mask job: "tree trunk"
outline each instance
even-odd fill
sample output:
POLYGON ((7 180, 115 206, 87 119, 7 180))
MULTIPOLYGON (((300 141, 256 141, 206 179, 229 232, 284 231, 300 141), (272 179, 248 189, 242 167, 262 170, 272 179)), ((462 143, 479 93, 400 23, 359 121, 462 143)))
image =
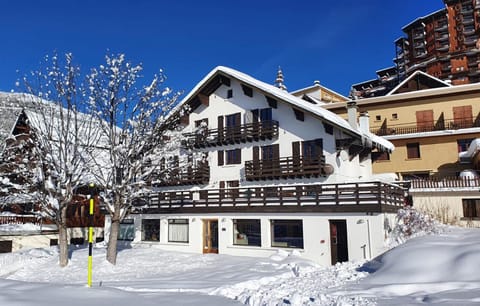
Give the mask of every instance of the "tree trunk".
POLYGON ((59 263, 60 267, 64 267, 68 265, 68 249, 67 228, 66 224, 67 212, 67 206, 65 205, 61 208, 60 213, 60 217, 57 223, 57 225, 59 233, 59 263))
POLYGON ((108 243, 106 257, 107 261, 114 265, 116 264, 117 252, 117 247, 118 235, 120 228, 120 214, 119 209, 115 209, 114 213, 111 220, 111 225, 108 243))

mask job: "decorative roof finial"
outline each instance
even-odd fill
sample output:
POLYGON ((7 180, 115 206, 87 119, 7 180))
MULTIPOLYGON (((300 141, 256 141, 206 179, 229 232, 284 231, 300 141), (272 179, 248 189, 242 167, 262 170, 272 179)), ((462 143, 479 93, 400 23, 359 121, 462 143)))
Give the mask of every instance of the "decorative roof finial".
POLYGON ((280 66, 278 68, 277 76, 275 82, 275 86, 285 91, 287 91, 287 87, 284 84, 284 80, 283 73, 280 66))

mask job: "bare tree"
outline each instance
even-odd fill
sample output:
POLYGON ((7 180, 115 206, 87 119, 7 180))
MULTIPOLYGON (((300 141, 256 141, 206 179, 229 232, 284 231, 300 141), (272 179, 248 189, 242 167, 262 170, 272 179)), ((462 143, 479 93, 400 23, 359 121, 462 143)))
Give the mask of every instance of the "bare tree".
POLYGON ((96 165, 94 173, 103 191, 101 197, 111 218, 111 223, 107 251, 107 259, 111 264, 116 264, 117 248, 117 240, 121 221, 128 215, 134 202, 142 197, 149 182, 155 179, 154 174, 158 175, 162 158, 169 153, 179 149, 181 134, 175 131, 175 118, 182 114, 182 110, 175 111, 175 115, 168 115, 177 104, 179 93, 171 90, 167 87, 162 87, 166 77, 161 70, 147 85, 138 89, 137 84, 141 78, 142 66, 132 64, 124 58, 123 54, 118 55, 107 55, 105 64, 93 69, 87 77, 89 104, 92 115, 102 122, 102 145, 108 148, 108 153, 101 158, 95 156, 96 165))
POLYGON ((29 165, 35 165, 35 169, 38 195, 35 200, 40 204, 42 216, 53 219, 58 227, 59 235, 59 264, 64 268, 68 263, 67 218, 67 206, 71 203, 75 193, 78 189, 88 185, 90 178, 88 165, 91 151, 95 148, 98 141, 99 132, 95 121, 80 112, 85 95, 81 85, 79 68, 73 62, 71 53, 61 58, 55 55, 46 57, 40 69, 23 78, 24 89, 29 95, 24 96, 31 101, 31 106, 25 111, 31 131, 31 139, 29 143, 32 147, 36 161, 29 165))

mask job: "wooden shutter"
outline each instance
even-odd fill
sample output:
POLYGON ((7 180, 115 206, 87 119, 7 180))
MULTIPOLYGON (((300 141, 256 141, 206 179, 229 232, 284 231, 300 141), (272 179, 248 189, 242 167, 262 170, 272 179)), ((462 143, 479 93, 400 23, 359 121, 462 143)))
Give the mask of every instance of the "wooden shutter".
POLYGON ((315 139, 315 144, 316 158, 321 158, 319 157, 323 155, 323 139, 315 139))
POLYGON ((433 129, 434 123, 433 114, 433 110, 426 110, 422 111, 417 111, 416 114, 417 128, 421 131, 429 131, 433 129))
POLYGON ((222 141, 224 138, 224 130, 223 132, 224 124, 224 117, 222 116, 218 116, 217 124, 218 136, 219 141, 222 141))
MULTIPOLYGON (((296 142, 292 142, 292 147, 293 165, 294 169, 297 169, 299 168, 300 164, 300 142, 298 141, 294 141, 296 142)), ((297 170, 293 170, 295 171, 297 170)))
POLYGON ((225 187, 225 181, 220 181, 219 184, 219 189, 220 187, 219 194, 220 199, 223 199, 224 198, 225 190, 224 191, 225 187))
POLYGON ((258 146, 254 146, 253 148, 252 157, 253 155, 253 160, 258 162, 259 160, 259 148, 258 146))
POLYGON ((218 153, 218 166, 223 166, 224 164, 224 152, 223 150, 219 150, 218 153))
POLYGON ((235 163, 237 164, 241 164, 241 151, 243 150, 239 149, 234 150, 236 151, 235 154, 235 163))
POLYGON ((456 128, 467 128, 472 126, 473 119, 472 112, 472 107, 471 105, 467 105, 465 106, 453 107, 453 111, 454 123, 456 126, 456 128))
POLYGON ((279 158, 279 144, 274 144, 273 146, 272 144, 273 152, 273 159, 278 160, 279 158))

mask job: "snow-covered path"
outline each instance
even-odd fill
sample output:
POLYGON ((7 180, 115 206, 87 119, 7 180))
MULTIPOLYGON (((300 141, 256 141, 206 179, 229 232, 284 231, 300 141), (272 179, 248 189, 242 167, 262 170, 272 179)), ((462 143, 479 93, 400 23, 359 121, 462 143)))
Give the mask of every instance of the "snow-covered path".
POLYGON ((255 305, 419 305, 435 303, 450 305, 476 305, 480 303, 480 229, 451 229, 444 233, 415 238, 391 250, 370 263, 345 263, 330 267, 321 267, 290 253, 282 251, 270 258, 254 258, 223 255, 204 255, 162 251, 156 248, 127 248, 119 252, 117 266, 112 266, 105 261, 105 248, 94 248, 94 263, 93 288, 86 288, 87 249, 73 250, 70 264, 62 269, 57 266, 58 257, 55 249, 32 250, 14 254, 0 254, 0 305, 26 306, 35 305, 55 306, 98 305, 230 305, 246 304, 255 305))

